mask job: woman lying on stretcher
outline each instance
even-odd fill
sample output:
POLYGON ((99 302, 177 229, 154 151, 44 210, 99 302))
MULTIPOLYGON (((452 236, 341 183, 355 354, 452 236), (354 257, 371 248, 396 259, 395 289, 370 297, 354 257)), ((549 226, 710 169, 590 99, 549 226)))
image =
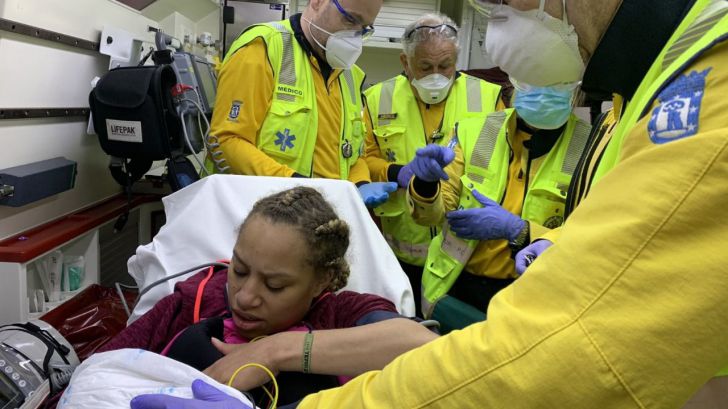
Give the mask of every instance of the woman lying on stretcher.
MULTIPOLYGON (((258 200, 241 227, 227 274, 228 311, 222 310, 218 317, 206 319, 183 330, 168 331, 166 325, 179 328, 179 322, 169 322, 163 310, 182 310, 194 300, 182 301, 181 305, 170 306, 163 300, 102 349, 107 350, 130 347, 145 347, 156 352, 164 345, 163 354, 196 367, 221 383, 227 382, 237 368, 248 363, 259 363, 276 374, 280 388, 279 405, 295 402, 307 394, 339 385, 342 379, 383 367, 397 356, 434 339, 436 335, 416 322, 398 315, 392 303, 378 296, 349 292, 333 293, 347 284, 349 267, 344 257, 349 244, 349 229, 317 190, 305 187, 297 187, 258 200), (140 345, 139 338, 160 338, 160 331, 166 340, 140 345)), ((260 369, 248 368, 235 377, 234 386, 241 390, 250 390, 267 382, 269 377, 260 369)))

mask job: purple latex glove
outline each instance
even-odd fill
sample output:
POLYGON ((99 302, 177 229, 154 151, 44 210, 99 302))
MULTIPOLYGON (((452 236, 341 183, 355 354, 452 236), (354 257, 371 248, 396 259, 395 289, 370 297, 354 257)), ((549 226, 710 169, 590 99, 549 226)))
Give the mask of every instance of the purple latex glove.
POLYGON ((130 405, 131 409, 253 409, 235 398, 228 395, 200 379, 195 379, 192 384, 193 399, 186 399, 163 394, 148 394, 138 396, 131 400, 130 405))
POLYGON ((475 190, 472 191, 474 198, 483 205, 483 207, 463 210, 452 211, 446 214, 451 229, 459 238, 478 240, 488 240, 499 239, 514 240, 525 226, 526 222, 519 217, 502 208, 498 203, 482 195, 475 190))
POLYGON ((533 261, 538 257, 548 248, 554 244, 550 241, 545 239, 540 239, 535 241, 518 252, 515 257, 515 267, 517 274, 522 275, 533 261))
POLYGON ((436 182, 440 180, 448 180, 449 178, 443 168, 453 161, 455 157, 455 153, 452 149, 434 144, 430 144, 423 148, 417 149, 415 158, 406 166, 410 166, 415 175, 421 180, 429 182, 436 182))
POLYGON ((400 187, 406 189, 409 187, 409 183, 411 179, 414 174, 414 172, 410 164, 406 164, 399 171, 397 175, 397 182, 400 187))

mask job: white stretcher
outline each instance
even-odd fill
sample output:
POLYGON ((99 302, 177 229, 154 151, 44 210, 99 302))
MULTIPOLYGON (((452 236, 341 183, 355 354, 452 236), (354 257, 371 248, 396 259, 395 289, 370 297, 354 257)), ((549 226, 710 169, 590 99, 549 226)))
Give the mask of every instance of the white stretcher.
MULTIPOLYGON (((162 278, 208 262, 231 258, 238 228, 247 214, 258 199, 273 193, 297 186, 308 186, 318 189, 333 206, 338 215, 350 225, 351 237, 347 259, 351 267, 351 274, 346 289, 363 293, 377 294, 393 302, 402 315, 414 316, 413 292, 407 278, 390 248, 370 216, 359 195, 355 185, 347 181, 320 179, 310 179, 214 175, 203 179, 181 190, 163 198, 166 216, 166 223, 150 244, 138 247, 136 253, 128 262, 128 270, 141 289, 162 278)), ((174 283, 189 277, 192 273, 156 286, 144 294, 135 307, 129 319, 129 324, 151 309, 156 302, 173 291, 174 283)))

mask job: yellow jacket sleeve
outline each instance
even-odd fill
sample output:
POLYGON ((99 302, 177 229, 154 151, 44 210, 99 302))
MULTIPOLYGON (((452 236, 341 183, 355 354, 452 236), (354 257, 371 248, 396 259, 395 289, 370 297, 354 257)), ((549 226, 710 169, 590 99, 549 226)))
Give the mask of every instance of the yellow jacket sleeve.
POLYGON ((541 239, 550 240, 553 244, 559 239, 561 232, 562 227, 558 227, 553 229, 549 229, 540 225, 533 223, 529 226, 531 230, 530 239, 531 242, 541 239), (534 226, 536 228, 534 231, 534 226))
POLYGON ((455 145, 454 149, 455 155, 454 161, 444 168, 449 178, 447 181, 440 181, 440 187, 434 197, 426 198, 421 196, 415 191, 413 182, 411 182, 407 193, 409 209, 414 221, 420 225, 431 226, 439 226, 444 220, 446 212, 457 209, 459 201, 462 186, 460 178, 464 172, 464 158, 462 150, 459 145, 455 145))
MULTIPOLYGON (((492 298, 487 321, 459 330, 403 355, 382 370, 367 373, 340 387, 304 398, 298 409, 341 407, 351 409, 388 407, 417 408, 603 408, 680 408, 696 390, 728 363, 728 315, 725 302, 728 297, 728 235, 726 181, 728 174, 728 129, 722 116, 728 111, 726 61, 712 61, 695 70, 701 72, 710 67, 702 102, 697 133, 662 144, 653 144, 648 135, 649 114, 636 124, 623 144, 621 162, 599 181, 563 226, 558 242, 534 262, 524 276, 492 298)), ((725 59, 727 47, 723 53, 711 52, 712 60, 725 59)))
POLYGON ((366 162, 365 158, 361 157, 351 166, 350 170, 348 180, 355 184, 363 182, 371 182, 370 171, 366 162))
POLYGON ((256 39, 236 52, 224 62, 219 75, 217 97, 211 125, 211 134, 218 137, 224 157, 231 173, 239 174, 289 177, 294 173, 293 169, 278 163, 257 148, 257 137, 271 104, 274 85, 273 71, 269 63, 265 44, 262 39, 256 39), (238 112, 233 111, 234 105, 238 112))

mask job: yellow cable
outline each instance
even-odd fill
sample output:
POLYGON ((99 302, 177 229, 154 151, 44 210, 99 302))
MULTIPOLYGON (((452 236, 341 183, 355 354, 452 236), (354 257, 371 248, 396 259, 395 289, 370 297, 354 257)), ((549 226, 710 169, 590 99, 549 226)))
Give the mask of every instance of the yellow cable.
POLYGON ((272 381, 274 389, 274 396, 271 396, 270 392, 265 388, 263 388, 264 390, 272 400, 271 409, 275 409, 277 406, 278 394, 279 396, 278 385, 276 379, 272 371, 263 365, 256 363, 248 363, 238 368, 232 375, 226 386, 231 386, 234 380, 240 371, 249 367, 255 367, 259 368, 263 370, 268 374, 272 381))
POLYGON ((265 386, 261 386, 261 387, 267 395, 269 398, 271 402, 272 402, 274 398, 272 394, 270 392, 265 386))

